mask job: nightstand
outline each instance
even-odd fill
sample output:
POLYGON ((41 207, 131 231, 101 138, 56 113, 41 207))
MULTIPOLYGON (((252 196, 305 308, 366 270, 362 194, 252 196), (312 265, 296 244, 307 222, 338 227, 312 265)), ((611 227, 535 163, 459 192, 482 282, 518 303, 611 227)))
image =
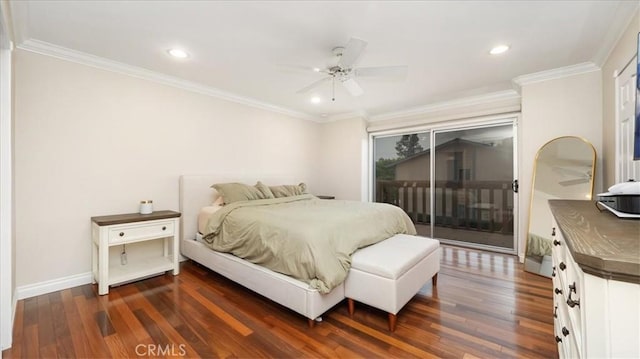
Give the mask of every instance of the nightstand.
POLYGON ((318 195, 315 197, 318 197, 320 199, 331 200, 335 199, 335 196, 325 195, 318 195))
POLYGON ((94 281, 98 283, 98 293, 102 295, 107 294, 111 285, 130 281, 172 270, 174 275, 179 274, 179 219, 181 213, 173 211, 157 211, 150 214, 140 214, 136 213, 91 217, 92 233, 92 268, 94 281), (139 242, 162 240, 163 244, 162 255, 147 258, 121 262, 120 260, 110 260, 109 249, 116 246, 134 245, 139 242))

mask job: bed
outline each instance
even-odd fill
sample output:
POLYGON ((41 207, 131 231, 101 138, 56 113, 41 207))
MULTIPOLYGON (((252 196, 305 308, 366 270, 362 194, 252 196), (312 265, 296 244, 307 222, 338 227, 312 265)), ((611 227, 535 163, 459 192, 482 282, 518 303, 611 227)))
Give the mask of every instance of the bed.
MULTIPOLYGON (((210 187, 212 183, 233 182, 256 183, 255 178, 232 178, 209 175, 197 175, 195 176, 182 176, 180 180, 180 208, 182 215, 181 251, 184 256, 199 263, 220 274, 306 317, 311 327, 316 320, 320 320, 323 313, 344 299, 344 285, 340 284, 332 288, 330 292, 323 294, 309 286, 309 284, 286 275, 278 273, 258 265, 251 263, 233 255, 214 251, 201 241, 196 240, 198 230, 197 219, 201 208, 210 205, 213 200, 213 191, 210 187)), ((277 184, 294 182, 279 178, 267 178, 260 176, 263 182, 277 184)))

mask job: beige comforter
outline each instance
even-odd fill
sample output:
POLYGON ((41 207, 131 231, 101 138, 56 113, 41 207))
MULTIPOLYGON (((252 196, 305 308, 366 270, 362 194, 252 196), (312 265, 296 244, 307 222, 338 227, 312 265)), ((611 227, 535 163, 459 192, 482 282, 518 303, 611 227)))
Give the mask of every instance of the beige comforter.
POLYGON ((327 293, 344 281, 351 263, 351 255, 358 249, 375 243, 399 233, 416 234, 415 228, 409 217, 398 207, 387 204, 332 200, 320 200, 310 194, 290 197, 238 202, 226 205, 212 215, 208 222, 204 238, 211 248, 217 251, 230 253, 275 271, 292 276, 309 284, 323 293, 327 293))

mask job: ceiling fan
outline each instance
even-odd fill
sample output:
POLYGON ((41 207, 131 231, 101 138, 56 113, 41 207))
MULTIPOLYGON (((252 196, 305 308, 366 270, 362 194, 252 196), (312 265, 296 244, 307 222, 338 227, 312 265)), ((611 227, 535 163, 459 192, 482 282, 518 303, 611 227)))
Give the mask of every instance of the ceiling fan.
POLYGON ((554 172, 558 173, 563 177, 575 177, 572 179, 557 182, 563 186, 571 186, 579 184, 586 183, 590 182, 592 175, 590 170, 585 172, 578 170, 573 169, 554 166, 552 169, 554 172))
MULTIPOLYGON (((358 96, 363 95, 364 91, 355 79, 365 77, 374 77, 405 78, 407 71, 407 66, 391 66, 375 67, 355 68, 354 64, 359 59, 368 43, 358 38, 351 38, 345 47, 335 47, 332 51, 334 56, 333 60, 325 69, 313 68, 313 71, 326 74, 326 76, 297 91, 298 94, 304 94, 330 81, 332 84, 332 101, 335 101, 335 86, 336 80, 353 96, 358 96)), ((308 66, 304 69, 310 69, 308 66)))

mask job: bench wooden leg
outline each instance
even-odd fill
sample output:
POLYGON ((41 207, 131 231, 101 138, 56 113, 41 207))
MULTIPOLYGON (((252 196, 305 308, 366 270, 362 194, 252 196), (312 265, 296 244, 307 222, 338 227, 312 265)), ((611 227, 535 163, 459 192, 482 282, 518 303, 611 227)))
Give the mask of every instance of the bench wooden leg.
POLYGON ((352 317, 354 313, 355 309, 355 303, 353 299, 349 298, 348 299, 348 309, 350 317, 352 317))
POLYGON ((437 284, 437 279, 438 273, 436 273, 432 278, 432 284, 434 288, 437 284))
POLYGON ((315 320, 311 319, 308 318, 308 327, 310 328, 314 328, 315 324, 315 320))
POLYGON ((389 313, 388 314, 388 323, 389 331, 394 332, 395 330, 397 317, 395 314, 389 313))

